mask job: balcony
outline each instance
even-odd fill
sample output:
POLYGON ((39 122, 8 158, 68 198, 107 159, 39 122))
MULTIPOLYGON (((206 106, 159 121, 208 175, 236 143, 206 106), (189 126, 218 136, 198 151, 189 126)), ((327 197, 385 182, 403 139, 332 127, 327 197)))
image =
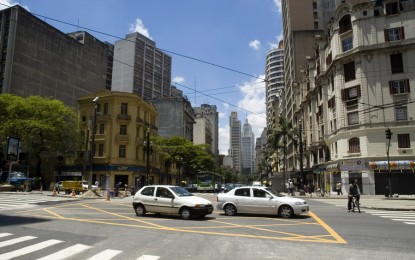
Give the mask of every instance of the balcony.
POLYGON ((131 115, 125 114, 118 114, 118 119, 121 120, 129 120, 127 121, 131 120, 131 115))
POLYGON ((127 135, 125 135, 117 134, 116 139, 117 142, 125 142, 123 143, 127 142, 130 142, 130 137, 127 135))

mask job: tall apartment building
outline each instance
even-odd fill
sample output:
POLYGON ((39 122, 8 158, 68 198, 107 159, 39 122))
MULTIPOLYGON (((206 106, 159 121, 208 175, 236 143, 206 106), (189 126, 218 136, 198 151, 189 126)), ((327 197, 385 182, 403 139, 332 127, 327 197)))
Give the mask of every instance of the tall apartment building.
POLYGON ((202 103, 200 107, 194 107, 195 114, 198 115, 202 115, 207 118, 210 122, 212 126, 212 149, 213 155, 214 155, 217 162, 218 162, 219 148, 219 117, 218 113, 217 108, 215 105, 203 104, 202 103))
POLYGON ((392 193, 413 194, 415 161, 414 156, 415 139, 415 111, 412 101, 415 95, 410 89, 415 83, 415 75, 413 71, 415 64, 415 0, 389 0, 387 1, 353 1, 339 2, 335 13, 327 28, 328 35, 317 36, 315 42, 316 50, 315 55, 303 58, 307 63, 305 70, 305 77, 297 82, 300 88, 298 109, 293 112, 293 124, 304 129, 304 165, 314 170, 315 176, 307 176, 309 182, 314 181, 316 185, 331 191, 336 182, 342 182, 344 187, 357 178, 362 194, 385 194, 385 186, 391 186, 392 193), (392 134, 390 140, 385 132, 389 130, 392 134))
POLYGON ((241 123, 239 119, 238 121, 238 117, 237 112, 231 112, 230 121, 229 120, 230 132, 230 143, 229 156, 232 157, 233 161, 233 168, 239 172, 239 174, 242 170, 241 153, 241 123))
POLYGON ((63 101, 67 106, 77 107, 77 100, 81 97, 106 88, 106 76, 110 58, 109 53, 110 46, 86 32, 77 32, 77 38, 62 32, 36 17, 22 7, 17 5, 0 11, 0 93, 9 93, 25 97, 35 95, 54 98, 63 101))
MULTIPOLYGON (((295 111, 299 109, 300 89, 299 83, 305 77, 304 72, 307 65, 305 57, 315 55, 315 39, 316 35, 323 35, 327 25, 335 10, 335 0, 284 0, 282 4, 283 32, 284 40, 284 82, 285 86, 284 91, 282 109, 282 116, 292 125, 295 111)), ((286 165, 283 165, 285 171, 291 171, 295 174, 296 156, 293 140, 288 140, 286 165)))
POLYGON ((203 115, 202 114, 198 114, 196 113, 195 119, 195 123, 193 127, 193 143, 196 144, 206 144, 210 146, 210 152, 213 156, 213 134, 212 136, 213 129, 212 125, 209 119, 203 115))
MULTIPOLYGON (((91 95, 86 96, 79 98, 79 111, 80 117, 86 119, 83 122, 84 132, 88 145, 88 151, 91 151, 92 139, 92 130, 91 128, 94 116, 94 104, 92 101, 95 97, 99 97, 96 108, 97 112, 94 142, 93 169, 93 181, 98 180, 103 188, 113 188, 115 184, 121 182, 128 185, 128 187, 142 185, 146 183, 147 173, 147 156, 145 147, 147 144, 147 134, 153 135, 157 135, 157 111, 153 105, 145 101, 136 94, 104 90, 91 95)), ((171 177, 162 168, 161 156, 157 149, 151 149, 149 160, 149 183, 171 183, 171 177)), ((82 165, 85 165, 85 150, 84 143, 77 148, 78 152, 73 171, 81 171, 82 165)), ((83 173, 86 180, 89 173, 83 173)), ((86 163, 89 167, 89 162, 86 163)))
POLYGON ((255 136, 252 130, 252 126, 248 123, 248 119, 246 119, 245 123, 244 123, 242 128, 241 145, 241 154, 242 174, 253 174, 255 171, 255 136))
POLYGON ((171 96, 170 90, 171 86, 171 76, 172 58, 156 48, 156 43, 138 32, 127 34, 126 38, 115 42, 114 47, 114 58, 112 78, 112 90, 121 92, 134 93, 138 95, 145 100, 162 98, 171 96))
POLYGON ((279 102, 282 92, 284 88, 284 56, 283 41, 280 41, 278 48, 270 50, 267 54, 266 60, 265 75, 267 80, 265 85, 266 91, 266 108, 267 124, 267 128, 270 129, 276 128, 278 124, 279 112, 279 102))

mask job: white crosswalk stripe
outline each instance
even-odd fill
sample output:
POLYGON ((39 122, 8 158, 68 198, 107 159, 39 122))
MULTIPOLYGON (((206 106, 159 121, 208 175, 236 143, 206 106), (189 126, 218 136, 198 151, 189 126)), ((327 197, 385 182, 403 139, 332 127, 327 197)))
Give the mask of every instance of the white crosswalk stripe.
POLYGON ((386 211, 374 210, 365 211, 372 215, 381 217, 382 218, 387 218, 393 221, 397 221, 402 222, 406 224, 415 225, 415 212, 411 211, 386 211))
POLYGON ((25 208, 32 207, 37 204, 42 203, 53 201, 56 201, 69 200, 68 198, 58 197, 54 197, 48 196, 44 194, 9 194, 11 193, 5 194, 1 194, 0 192, 0 210, 4 210, 20 208, 25 208))
MULTIPOLYGON (((57 259, 62 260, 70 258, 72 259, 74 255, 85 253, 90 256, 86 260, 110 260, 122 253, 124 251, 107 249, 92 256, 91 257, 87 250, 93 250, 92 246, 80 244, 71 245, 65 248, 60 247, 59 251, 53 252, 53 246, 60 244, 60 245, 64 245, 66 241, 51 239, 39 242, 39 238, 34 236, 29 236, 13 237, 13 234, 9 233, 0 233, 0 260, 6 260, 18 257, 25 256, 32 253, 49 247, 53 253, 39 257, 37 260, 42 260, 57 259), (14 246, 12 251, 7 251, 7 246, 14 246), (21 248, 16 249, 16 245, 19 245, 20 242, 21 248)), ((144 260, 156 260, 161 258, 158 256, 148 255, 142 255, 135 259, 144 260)), ((76 259, 83 260, 82 256, 78 256, 76 259)))

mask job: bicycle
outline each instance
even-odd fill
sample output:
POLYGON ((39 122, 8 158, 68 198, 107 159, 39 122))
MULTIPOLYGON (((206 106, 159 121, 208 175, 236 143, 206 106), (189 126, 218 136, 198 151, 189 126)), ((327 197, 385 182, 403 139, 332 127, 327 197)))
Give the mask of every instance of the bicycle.
POLYGON ((359 213, 361 213, 360 208, 360 202, 357 201, 357 197, 356 196, 352 196, 352 207, 351 211, 354 212, 355 212, 355 208, 357 207, 359 213))
POLYGON ((325 197, 330 197, 330 193, 327 191, 321 189, 317 189, 316 193, 317 197, 323 197, 327 196, 325 197))

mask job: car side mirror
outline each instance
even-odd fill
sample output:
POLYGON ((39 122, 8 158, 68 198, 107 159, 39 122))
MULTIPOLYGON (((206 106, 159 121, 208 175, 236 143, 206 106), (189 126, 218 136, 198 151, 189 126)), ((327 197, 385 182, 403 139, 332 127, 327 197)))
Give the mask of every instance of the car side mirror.
POLYGON ((266 197, 270 199, 274 198, 270 195, 268 194, 267 194, 266 197))

